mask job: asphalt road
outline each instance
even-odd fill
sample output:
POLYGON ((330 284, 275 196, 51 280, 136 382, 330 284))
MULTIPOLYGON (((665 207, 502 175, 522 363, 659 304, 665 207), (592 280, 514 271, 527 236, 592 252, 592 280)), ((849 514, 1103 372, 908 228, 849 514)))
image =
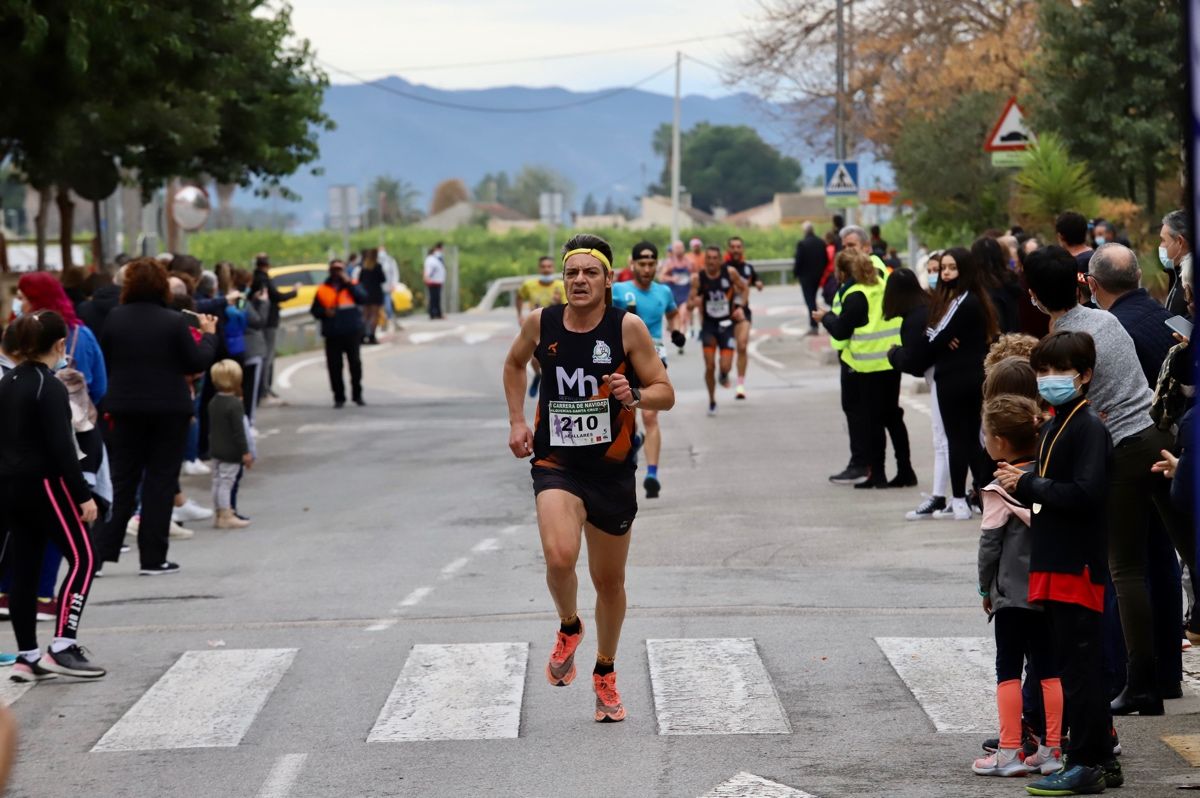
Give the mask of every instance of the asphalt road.
MULTIPOLYGON (((580 648, 581 677, 569 688, 551 688, 542 675, 557 623, 544 583, 527 465, 509 454, 499 364, 516 328, 510 309, 434 323, 414 317, 388 343, 365 351, 367 408, 333 409, 318 353, 290 357, 277 366, 287 406, 261 413, 260 464, 242 485, 241 509, 255 520, 249 531, 217 532, 200 522, 195 539, 171 545, 183 572, 162 578, 137 577, 135 557, 104 570, 84 616, 82 639, 111 675, 93 684, 60 678, 25 691, 0 687, 21 722, 21 755, 10 794, 22 796, 673 796, 996 796, 1024 794, 1020 781, 974 777, 969 765, 995 727, 988 626, 974 591, 978 523, 904 522, 903 513, 920 502, 920 490, 856 491, 826 482, 848 458, 834 368, 805 330, 798 291, 774 287, 753 298, 759 330, 744 403, 725 393, 718 418, 707 418, 699 347, 670 358, 678 405, 663 417, 662 497, 643 504, 634 529, 628 576, 629 612, 616 669, 629 717, 623 724, 594 724, 588 671, 594 636, 580 648)), ((1129 795, 1166 796, 1200 777, 1163 738, 1200 753, 1200 681, 1193 680, 1165 718, 1119 718, 1129 795)), ((905 396, 918 474, 930 477, 927 408, 919 394, 905 396)), ((186 488, 207 504, 208 481, 187 477, 186 488)), ((593 596, 581 564, 581 608, 590 608, 593 596)), ((1189 668, 1200 673, 1200 655, 1188 654, 1189 668)))

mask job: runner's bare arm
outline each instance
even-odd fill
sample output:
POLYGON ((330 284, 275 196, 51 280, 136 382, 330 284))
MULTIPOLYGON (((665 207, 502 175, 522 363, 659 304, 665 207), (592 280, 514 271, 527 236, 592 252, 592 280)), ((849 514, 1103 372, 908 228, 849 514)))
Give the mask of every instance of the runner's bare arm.
POLYGON ((503 371, 503 383, 509 413, 510 431, 509 448, 518 459, 532 454, 532 435, 524 415, 524 402, 527 384, 526 367, 536 350, 540 333, 540 309, 535 309, 524 320, 505 360, 503 371))
POLYGON ((689 309, 699 309, 701 302, 699 295, 699 278, 698 274, 692 274, 690 280, 691 282, 690 291, 687 303, 689 309))
POLYGON ((727 267, 727 272, 732 279, 736 290, 741 296, 743 306, 748 306, 750 297, 751 284, 747 281, 739 274, 738 270, 731 267, 727 267))
MULTIPOLYGON (((656 351, 645 323, 638 317, 628 314, 623 319, 622 332, 629 361, 641 384, 640 393, 641 397, 639 408, 646 410, 666 411, 673 407, 675 399, 673 388, 667 376, 666 369, 656 351)), ((623 405, 633 400, 628 379, 622 374, 614 374, 604 378, 612 390, 612 396, 623 405)))

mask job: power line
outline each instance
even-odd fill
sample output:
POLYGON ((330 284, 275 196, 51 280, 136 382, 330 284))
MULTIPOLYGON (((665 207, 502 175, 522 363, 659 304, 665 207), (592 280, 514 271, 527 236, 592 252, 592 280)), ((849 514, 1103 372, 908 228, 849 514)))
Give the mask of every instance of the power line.
POLYGON ((469 112, 506 114, 537 113, 561 110, 595 103, 636 89, 674 68, 673 63, 630 85, 605 91, 596 95, 558 104, 544 106, 503 108, 471 105, 435 99, 385 85, 377 81, 369 81, 355 74, 321 60, 323 67, 355 79, 358 84, 404 98, 431 105, 469 112))
POLYGON ((738 35, 741 31, 731 31, 726 33, 694 37, 676 40, 595 50, 511 58, 494 60, 411 66, 360 70, 366 72, 378 72, 403 73, 513 64, 577 58, 667 47, 726 38, 738 35))
POLYGON ((726 71, 720 67, 700 59, 698 59, 684 52, 683 56, 684 58, 697 64, 708 68, 723 76, 726 71))

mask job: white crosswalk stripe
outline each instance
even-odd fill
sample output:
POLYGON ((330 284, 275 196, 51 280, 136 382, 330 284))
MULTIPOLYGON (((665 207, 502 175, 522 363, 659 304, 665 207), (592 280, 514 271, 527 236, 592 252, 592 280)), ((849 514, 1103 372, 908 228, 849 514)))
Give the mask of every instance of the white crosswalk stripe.
POLYGON ((91 749, 96 752, 237 746, 294 659, 297 649, 235 649, 210 651, 186 651, 167 671, 91 749))
POLYGON ((995 702, 995 644, 991 638, 917 638, 881 637, 875 641, 939 732, 962 732, 985 733, 993 732, 997 724, 995 702))
POLYGON ((713 639, 654 639, 646 641, 654 700, 660 735, 741 734, 790 734, 792 729, 752 638, 717 638, 713 639))
POLYGON ((446 645, 418 645, 414 646, 374 727, 367 738, 368 742, 501 739, 518 737, 529 646, 524 642, 446 645))
POLYGON ((786 786, 746 772, 742 772, 700 797, 703 798, 817 798, 809 793, 786 786))
POLYGON ((10 706, 18 699, 34 686, 32 683, 23 683, 15 682, 5 678, 0 684, 0 705, 6 706, 10 706))

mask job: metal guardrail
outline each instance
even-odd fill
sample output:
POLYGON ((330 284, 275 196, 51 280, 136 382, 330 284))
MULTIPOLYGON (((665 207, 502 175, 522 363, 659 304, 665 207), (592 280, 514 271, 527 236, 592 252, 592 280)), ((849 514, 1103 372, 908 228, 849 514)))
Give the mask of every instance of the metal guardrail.
MULTIPOLYGON (((514 294, 526 280, 539 277, 536 274, 499 278, 490 282, 487 291, 480 301, 471 311, 476 312, 485 312, 491 310, 501 295, 505 293, 509 294, 509 305, 515 304, 514 294)), ((773 272, 779 274, 779 284, 786 284, 788 276, 792 271, 794 264, 793 259, 768 259, 751 261, 757 271, 764 274, 773 272)))

